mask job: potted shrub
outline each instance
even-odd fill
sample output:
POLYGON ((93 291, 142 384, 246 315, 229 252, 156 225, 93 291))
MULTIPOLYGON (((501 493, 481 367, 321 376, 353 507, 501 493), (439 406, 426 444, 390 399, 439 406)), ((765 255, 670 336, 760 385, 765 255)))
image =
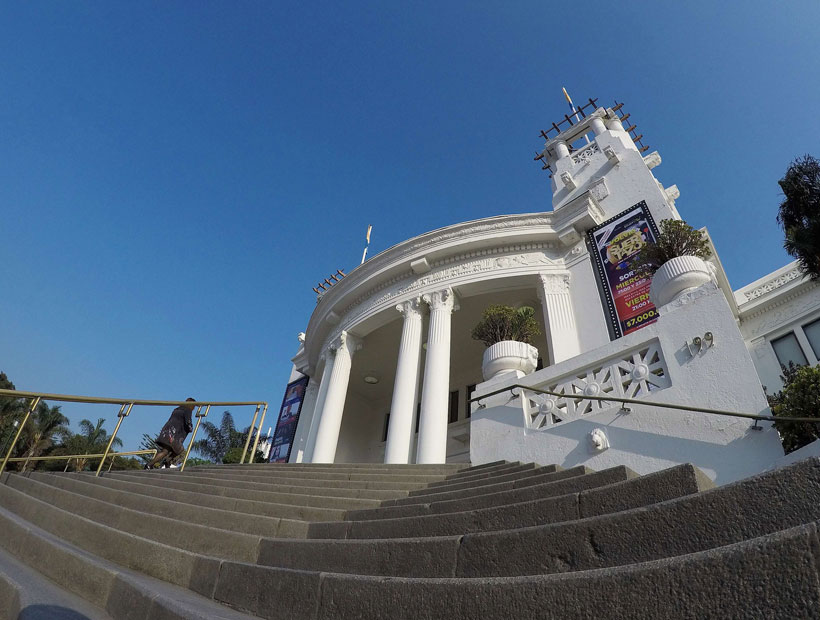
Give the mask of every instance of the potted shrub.
POLYGON ((537 363, 538 350, 530 344, 532 339, 541 333, 532 307, 515 308, 505 305, 493 305, 486 309, 481 320, 472 331, 472 338, 484 342, 487 346, 483 358, 482 370, 485 381, 507 373, 515 373, 519 377, 534 371, 537 363))
POLYGON ((711 255, 707 239, 702 232, 694 229, 684 221, 668 219, 662 221, 657 242, 644 245, 629 266, 636 272, 652 278, 650 298, 657 308, 665 305, 686 291, 700 286, 713 279, 713 268, 704 261, 711 255))

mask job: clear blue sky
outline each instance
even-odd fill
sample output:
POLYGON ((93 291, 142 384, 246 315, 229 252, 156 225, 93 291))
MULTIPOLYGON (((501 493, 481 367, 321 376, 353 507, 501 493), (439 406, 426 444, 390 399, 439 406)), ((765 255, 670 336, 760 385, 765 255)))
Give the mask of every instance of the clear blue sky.
MULTIPOLYGON (((783 2, 369 2, 6 2, 0 14, 0 205, 3 231, 0 248, 4 290, 0 304, 0 366, 21 389, 113 396, 281 401, 297 341, 316 302, 311 287, 338 268, 349 269, 359 262, 366 226, 373 224, 372 254, 411 236, 452 223, 504 213, 550 210, 548 177, 531 158, 542 143, 537 132, 565 114, 562 85, 577 99, 624 100, 647 144, 661 153, 660 181, 680 187, 679 211, 693 226, 708 226, 735 289, 788 262, 774 218, 779 200, 778 181, 792 158, 808 152, 820 157, 819 3, 815 0, 783 2)), ((168 415, 166 410, 138 412, 123 427, 127 447, 134 447, 142 432, 156 432, 168 415)), ((73 423, 115 411, 65 407, 73 423)))

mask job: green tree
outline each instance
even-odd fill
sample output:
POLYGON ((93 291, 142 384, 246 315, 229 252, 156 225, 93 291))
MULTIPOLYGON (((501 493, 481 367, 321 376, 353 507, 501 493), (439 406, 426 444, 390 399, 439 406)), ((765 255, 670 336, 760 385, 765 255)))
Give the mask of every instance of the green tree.
MULTIPOLYGON (((229 411, 224 411, 219 427, 206 420, 201 423, 199 432, 202 433, 202 438, 194 442, 193 449, 212 462, 216 463, 239 462, 250 428, 249 426, 241 432, 236 429, 233 417, 229 411), (232 449, 239 449, 239 456, 227 456, 232 449), (234 459, 226 461, 225 458, 234 459)), ((261 461, 261 452, 257 451, 257 457, 254 461, 261 461)), ((258 441, 263 442, 267 438, 263 436, 258 441)))
POLYGON ((776 421, 774 425, 780 435, 785 452, 790 453, 820 438, 820 366, 798 366, 790 362, 789 366, 783 368, 782 379, 784 383, 783 389, 773 395, 767 395, 770 407, 774 416, 818 418, 818 422, 798 422, 776 421))
POLYGON ((820 161, 809 155, 804 155, 791 163, 784 177, 778 181, 784 197, 779 208, 777 220, 785 232, 784 247, 789 254, 797 260, 800 270, 813 280, 820 280, 820 161))
POLYGON ((537 322, 534 316, 534 308, 527 306, 516 308, 506 305, 491 305, 485 309, 481 321, 476 325, 471 334, 472 338, 483 342, 488 347, 502 341, 512 340, 531 344, 532 339, 541 333, 537 322))
MULTIPOLYGON (((17 448, 22 451, 20 456, 25 459, 41 456, 52 449, 56 443, 70 436, 70 432, 68 428, 69 419, 60 412, 60 406, 50 406, 44 402, 40 402, 24 428, 17 448)), ((26 471, 33 468, 32 462, 26 461, 19 467, 20 471, 26 471)))
MULTIPOLYGON (((110 438, 108 432, 104 427, 105 419, 100 417, 95 424, 84 418, 79 424, 80 432, 66 437, 58 449, 63 454, 88 454, 103 453, 110 438)), ((89 458, 73 459, 71 464, 76 471, 83 471, 89 463, 89 458)), ((119 447, 123 445, 121 440, 117 437, 112 444, 112 448, 119 447)))

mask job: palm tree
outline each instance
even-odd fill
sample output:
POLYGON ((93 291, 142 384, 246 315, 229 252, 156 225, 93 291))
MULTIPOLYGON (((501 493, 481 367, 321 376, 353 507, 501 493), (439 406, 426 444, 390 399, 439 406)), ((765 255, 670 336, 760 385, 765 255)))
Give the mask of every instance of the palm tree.
POLYGON ((778 210, 777 220, 785 232, 784 247, 789 254, 797 260, 801 271, 813 280, 820 280, 820 162, 809 154, 794 160, 790 165, 784 177, 778 182, 785 197, 778 210))
MULTIPOLYGON (((92 424, 89 420, 84 419, 79 423, 80 433, 74 434, 64 440, 62 448, 67 454, 87 454, 102 453, 105 449, 109 440, 109 435, 107 431, 103 426, 105 422, 105 418, 99 418, 96 424, 92 424)), ((77 458, 74 463, 75 472, 84 470, 89 460, 88 458, 77 458)), ((122 441, 118 438, 115 438, 112 447, 122 447, 122 441)))
POLYGON ((28 468, 29 463, 28 459, 39 456, 54 445, 56 439, 64 439, 70 437, 71 433, 68 427, 69 419, 61 413, 60 406, 49 407, 46 402, 40 402, 23 430, 21 441, 24 447, 22 457, 27 459, 19 470, 24 471, 28 468))
MULTIPOLYGON (((243 449, 250 427, 245 428, 242 432, 236 429, 232 414, 228 411, 224 411, 221 422, 219 427, 208 421, 203 421, 200 426, 201 431, 205 437, 194 442, 193 448, 205 457, 214 462, 221 463, 228 452, 233 449, 243 449)), ((262 436, 259 441, 263 441, 267 438, 262 436)))

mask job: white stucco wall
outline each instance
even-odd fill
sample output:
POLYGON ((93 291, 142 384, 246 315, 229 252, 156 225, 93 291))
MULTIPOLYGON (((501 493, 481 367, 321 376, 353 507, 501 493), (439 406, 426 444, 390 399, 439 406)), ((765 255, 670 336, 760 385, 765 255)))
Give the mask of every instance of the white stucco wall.
MULTIPOLYGON (((783 454, 779 438, 770 423, 760 423, 764 431, 751 430, 752 420, 656 408, 649 405, 631 405, 631 413, 622 413, 619 405, 603 408, 593 414, 539 429, 526 428, 520 398, 509 401, 508 393, 487 399, 487 408, 473 411, 471 434, 471 460, 474 465, 500 459, 555 463, 564 467, 586 465, 596 470, 623 464, 642 474, 689 462, 696 465, 720 485, 761 472, 783 454), (592 450, 588 433, 601 427, 609 438, 611 447, 603 451, 592 450)), ((655 323, 598 349, 525 377, 520 382, 534 387, 556 385, 568 377, 585 375, 585 368, 594 373, 628 351, 654 341, 660 344, 671 385, 642 396, 646 402, 656 401, 752 413, 766 413, 768 409, 760 382, 726 299, 713 283, 709 283, 660 309, 660 319, 655 323), (715 346, 691 357, 685 343, 709 330, 717 337, 715 346)), ((475 396, 492 390, 480 385, 475 396)))

